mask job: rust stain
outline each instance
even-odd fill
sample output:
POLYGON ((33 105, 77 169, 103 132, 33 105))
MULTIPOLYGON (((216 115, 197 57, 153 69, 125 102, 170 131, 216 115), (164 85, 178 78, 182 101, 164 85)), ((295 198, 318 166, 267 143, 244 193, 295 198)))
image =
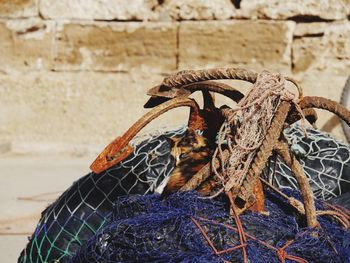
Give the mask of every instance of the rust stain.
POLYGON ((255 196, 255 202, 250 208, 250 210, 258 212, 263 212, 265 208, 265 203, 264 205, 265 198, 264 191, 263 193, 263 188, 262 184, 260 180, 258 180, 255 185, 253 189, 253 192, 255 196))
POLYGON ((98 174, 113 166, 117 164, 123 160, 130 155, 133 151, 133 149, 123 137, 118 137, 110 143, 98 156, 95 161, 91 164, 90 168, 94 173, 98 174))

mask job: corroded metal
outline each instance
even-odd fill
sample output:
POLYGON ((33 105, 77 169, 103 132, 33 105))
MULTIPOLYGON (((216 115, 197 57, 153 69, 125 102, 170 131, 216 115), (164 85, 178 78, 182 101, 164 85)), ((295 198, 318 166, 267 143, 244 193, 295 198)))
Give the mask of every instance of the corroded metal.
MULTIPOLYGON (((234 79, 255 83, 258 77, 257 73, 249 70, 234 68, 217 68, 219 69, 189 70, 181 71, 164 79, 162 84, 149 90, 148 95, 152 96, 145 106, 155 107, 132 126, 123 136, 116 139, 100 154, 91 167, 94 172, 98 173, 116 164, 128 156, 132 150, 129 142, 145 125, 168 110, 181 106, 187 106, 191 107, 188 126, 193 129, 204 130, 209 137, 213 140, 218 132, 220 126, 230 111, 228 107, 221 109, 216 108, 213 92, 222 94, 230 98, 237 103, 246 99, 240 91, 226 84, 212 81, 210 80, 234 79), (200 109, 195 101, 187 98, 195 91, 202 91, 204 99, 204 108, 200 109)), ((244 178, 238 189, 230 188, 227 192, 231 198, 239 198, 244 204, 233 209, 241 214, 247 208, 257 207, 261 212, 264 199, 260 179, 260 175, 273 151, 281 155, 294 172, 300 188, 304 201, 306 218, 309 226, 314 227, 318 225, 313 200, 313 196, 309 185, 304 177, 300 166, 288 150, 288 146, 281 141, 283 128, 305 117, 312 125, 317 119, 317 114, 313 108, 325 109, 336 114, 350 126, 350 112, 344 107, 338 103, 321 97, 303 97, 303 92, 298 82, 285 76, 285 79, 294 83, 298 90, 299 96, 298 100, 282 98, 264 138, 256 152, 244 178)), ((214 160, 206 165, 181 188, 181 190, 192 190, 197 188, 207 180, 213 180, 213 169, 222 169, 224 161, 230 157, 230 150, 225 150, 220 153, 222 160, 214 160)), ((303 211, 298 203, 298 210, 303 211)), ((216 186, 220 185, 220 181, 216 186)))
POLYGON ((237 103, 245 96, 240 91, 224 83, 217 82, 213 81, 202 81, 200 82, 196 82, 185 85, 180 88, 174 87, 170 87, 159 85, 148 90, 147 95, 151 96, 144 106, 146 108, 150 108, 158 105, 172 98, 179 97, 186 97, 190 96, 193 92, 197 91, 208 92, 213 92, 221 94, 231 99, 237 103))
POLYGON ((196 130, 196 129, 200 130, 206 127, 203 117, 200 117, 200 110, 197 104, 194 100, 187 98, 183 98, 175 98, 160 105, 154 108, 143 116, 126 131, 123 136, 117 138, 104 149, 98 156, 95 161, 91 164, 90 169, 96 173, 100 173, 105 170, 112 166, 117 164, 128 156, 132 151, 132 147, 128 144, 135 136, 140 130, 153 120, 164 113, 172 109, 183 106, 187 106, 191 108, 191 112, 189 120, 188 126, 196 130))
POLYGON ((260 196, 255 196, 254 191, 253 191, 256 186, 256 184, 260 183, 259 177, 273 151, 274 147, 278 141, 283 128, 284 123, 289 111, 291 106, 289 101, 282 101, 276 111, 274 118, 263 142, 257 152, 252 163, 245 179, 239 190, 238 197, 244 201, 244 206, 239 208, 241 212, 253 205, 256 201, 261 202, 261 198, 263 198, 259 192, 260 196))
POLYGON ((283 159, 285 163, 289 166, 294 174, 299 186, 300 190, 303 200, 305 209, 305 213, 307 221, 308 227, 316 227, 320 225, 317 220, 316 213, 314 198, 310 185, 302 167, 295 157, 290 152, 287 144, 282 142, 278 142, 280 143, 275 144, 275 149, 278 153, 283 159))
POLYGON ((256 81, 258 74, 255 72, 249 70, 238 68, 213 68, 215 69, 193 70, 184 70, 174 74, 164 79, 162 86, 167 87, 174 87, 178 88, 191 83, 208 80, 231 79, 241 80, 246 81, 253 83, 256 81))
POLYGON ((350 125, 350 113, 348 109, 339 103, 326 98, 313 96, 306 96, 301 100, 299 104, 302 109, 307 108, 317 108, 326 110, 331 112, 335 114, 343 120, 349 125, 350 125))

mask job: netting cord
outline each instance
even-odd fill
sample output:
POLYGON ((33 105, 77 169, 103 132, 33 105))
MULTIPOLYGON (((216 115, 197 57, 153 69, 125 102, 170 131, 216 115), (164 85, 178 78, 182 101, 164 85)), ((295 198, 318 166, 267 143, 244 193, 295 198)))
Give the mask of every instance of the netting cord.
MULTIPOLYGON (((230 201, 231 207, 233 214, 237 227, 240 239, 241 245, 246 244, 246 233, 245 233, 240 219, 237 212, 236 211, 233 196, 231 191, 227 194, 228 196, 230 201)), ((242 248, 244 263, 248 262, 247 261, 247 255, 246 248, 244 245, 242 248)))
MULTIPOLYGON (((289 255, 285 250, 286 248, 292 244, 295 240, 290 240, 283 246, 279 248, 277 248, 251 235, 246 233, 245 236, 261 244, 269 249, 276 251, 278 257, 281 261, 283 263, 288 259, 288 260, 292 260, 298 263, 307 263, 308 261, 302 258, 297 256, 289 255)), ((200 217, 196 217, 200 220, 208 222, 217 225, 225 227, 238 233, 239 229, 227 224, 218 222, 216 221, 200 217)), ((199 223, 197 220, 197 224, 199 225, 199 223)))
MULTIPOLYGON (((316 216, 327 215, 331 216, 338 220, 342 225, 345 229, 348 229, 350 225, 349 221, 350 217, 350 216, 349 212, 347 215, 347 211, 344 207, 344 211, 325 202, 324 203, 325 205, 330 207, 333 210, 328 210, 316 211, 316 216)), ((303 204, 298 200, 285 194, 277 188, 262 178, 260 178, 261 181, 272 190, 278 194, 285 199, 286 199, 289 204, 297 210, 300 214, 305 215, 305 210, 303 204)))
POLYGON ((346 208, 341 206, 333 205, 327 202, 323 201, 323 204, 340 213, 348 219, 350 220, 350 210, 349 210, 346 208))
POLYGON ((235 210, 235 208, 232 194, 231 191, 228 195, 230 201, 233 214, 237 227, 237 231, 239 235, 240 241, 241 244, 237 246, 226 249, 227 250, 218 251, 207 235, 204 230, 199 223, 194 217, 191 217, 192 222, 195 224, 208 243, 209 245, 213 250, 215 254, 219 256, 223 254, 237 249, 242 248, 243 257, 244 263, 247 263, 248 261, 247 253, 246 248, 246 235, 239 217, 235 210))
POLYGON ((348 229, 350 225, 349 222, 349 216, 345 215, 342 213, 337 211, 331 210, 323 210, 321 211, 316 211, 316 215, 319 216, 324 215, 328 215, 333 217, 339 221, 345 229, 348 229))
POLYGON ((197 220, 193 217, 191 217, 192 222, 195 224, 200 231, 203 236, 208 243, 209 245, 217 256, 219 256, 226 253, 230 252, 237 249, 242 248, 246 246, 246 244, 236 245, 238 246, 228 248, 228 249, 218 251, 217 249, 208 236, 197 220))
MULTIPOLYGON (((224 110, 223 114, 226 120, 219 130, 218 143, 217 151, 214 152, 213 159, 218 158, 221 162, 221 172, 217 173, 214 166, 214 172, 224 186, 226 192, 232 190, 237 192, 241 187, 244 181, 247 181, 248 170, 252 170, 253 174, 248 176, 254 181, 248 183, 254 184, 267 159, 272 151, 272 146, 278 138, 280 131, 289 111, 289 108, 292 103, 296 104, 294 95, 285 89, 285 80, 282 76, 263 71, 258 76, 253 88, 247 96, 238 104, 238 108, 224 110), (222 158, 223 153, 222 146, 227 146, 231 156, 227 159, 222 158), (269 142, 265 150, 259 148, 266 144, 266 138, 270 138, 269 142), (256 155, 263 157, 258 159, 253 157, 256 155)), ((242 199, 246 201, 250 194, 250 189, 247 188, 245 195, 242 199)))
POLYGON ((276 187, 271 184, 262 178, 260 176, 260 180, 267 186, 276 193, 285 199, 286 199, 289 204, 297 210, 300 214, 304 215, 305 213, 304 205, 298 200, 285 194, 276 187))

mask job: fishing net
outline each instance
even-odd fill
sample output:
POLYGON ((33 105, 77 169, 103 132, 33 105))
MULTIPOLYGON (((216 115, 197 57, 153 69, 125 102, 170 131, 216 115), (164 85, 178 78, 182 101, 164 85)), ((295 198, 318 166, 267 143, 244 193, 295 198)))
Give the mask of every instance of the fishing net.
MULTIPOLYGON (((219 159, 222 163, 220 172, 213 168, 215 174, 220 180, 226 192, 240 189, 244 181, 249 181, 249 185, 253 185, 253 180, 257 177, 251 178, 249 170, 254 160, 258 159, 258 152, 261 151, 262 143, 267 137, 268 132, 272 125, 273 120, 277 112, 281 110, 281 100, 293 101, 294 95, 286 90, 284 78, 277 74, 272 74, 266 71, 262 71, 258 76, 257 80, 248 94, 240 101, 235 109, 228 108, 224 110, 225 121, 219 132, 218 147, 214 153, 213 158, 219 159), (223 157, 224 150, 223 145, 229 153, 229 157, 223 157)), ((272 132, 278 136, 282 128, 281 124, 281 128, 272 132)), ((262 165, 259 175, 264 167, 262 165)))
MULTIPOLYGON (((285 136, 292 152, 296 156, 303 167, 305 173, 316 198, 324 200, 328 200, 332 198, 343 194, 350 191, 350 153, 348 145, 337 140, 325 133, 320 132, 314 129, 307 129, 307 137, 304 136, 304 131, 298 126, 294 125, 284 131, 285 136)), ((272 182, 280 188, 298 189, 298 184, 289 167, 278 157, 276 163, 273 157, 264 172, 265 178, 271 178, 272 182)))
MULTIPOLYGON (((234 262, 243 262, 243 258, 236 223, 229 214, 228 210, 229 202, 222 196, 216 200, 204 199, 191 192, 174 194, 164 201, 159 195, 139 196, 130 196, 119 198, 113 209, 113 216, 111 221, 82 247, 71 261, 75 263, 82 262, 221 262, 225 261, 234 262)), ((312 229, 305 227, 305 222, 297 218, 294 212, 286 202, 271 192, 267 192, 266 209, 269 215, 263 215, 252 212, 248 212, 240 217, 246 232, 247 238, 246 248, 249 262, 280 262, 284 260, 294 260, 298 262, 347 262, 350 258, 350 232, 343 229, 328 217, 319 216, 320 228, 312 229)), ((300 200, 296 190, 287 192, 300 200)), ((317 203, 317 209, 324 209, 321 203, 317 203)))
POLYGON ((85 241, 93 235, 107 222, 112 210, 113 203, 116 201, 117 197, 124 195, 153 193, 158 185, 169 175, 174 165, 174 161, 170 154, 170 147, 167 138, 180 135, 184 133, 184 127, 177 130, 166 132, 158 136, 150 136, 136 146, 134 152, 124 161, 100 174, 90 173, 78 180, 52 204, 42 212, 42 216, 26 248, 22 253, 19 260, 21 262, 47 262, 55 259, 65 263, 85 241))
MULTIPOLYGON (((157 188, 170 174, 174 167, 174 161, 170 153, 170 145, 167 139, 174 136, 182 136, 185 131, 185 127, 174 131, 164 132, 156 136, 150 136, 142 141, 138 140, 135 145, 133 154, 120 163, 99 174, 90 173, 77 181, 52 204, 42 212, 42 216, 26 247, 21 254, 18 262, 52 262, 56 260, 60 262, 67 262, 72 258, 80 247, 86 245, 86 242, 111 221, 112 216, 113 204, 118 205, 120 196, 138 194, 153 194, 157 188)), ((292 150, 298 157, 303 166, 307 176, 310 180, 313 190, 318 197, 325 199, 345 193, 350 187, 349 161, 350 151, 347 146, 324 134, 312 129, 308 130, 309 137, 304 138, 302 129, 298 126, 294 126, 284 131, 292 150)), ((264 173, 279 186, 297 189, 297 185, 289 168, 278 159, 275 166, 272 159, 264 173), (275 176, 270 175, 274 170, 275 176)), ((137 210, 141 206, 130 197, 129 201, 121 202, 126 206, 130 203, 130 216, 134 216, 137 210), (135 212, 131 211, 134 206, 135 212)), ((204 211, 206 207, 200 208, 201 200, 196 200, 198 211, 204 211)), ((149 196, 144 200, 151 200, 157 196, 149 196)), ((146 217, 148 212, 142 208, 146 217)), ((177 199, 168 199, 173 200, 174 206, 177 199)), ((123 242, 120 247, 127 246, 123 242)), ((203 261, 207 260, 204 255, 203 261)), ((211 212, 219 211, 216 209, 211 212)))

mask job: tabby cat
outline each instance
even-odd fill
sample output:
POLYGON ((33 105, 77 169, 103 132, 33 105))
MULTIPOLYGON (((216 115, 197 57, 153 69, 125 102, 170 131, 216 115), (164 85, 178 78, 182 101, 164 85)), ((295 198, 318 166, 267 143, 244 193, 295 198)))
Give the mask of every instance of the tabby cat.
MULTIPOLYGON (((212 154, 212 148, 206 138, 200 135, 190 128, 183 137, 170 139, 170 143, 172 148, 172 152, 171 153, 175 160, 175 167, 171 174, 163 191, 162 192, 162 196, 166 196, 179 190, 183 186, 206 164, 210 161, 212 154)), ((211 190, 212 186, 211 187, 212 182, 210 183, 204 184, 200 187, 199 191, 203 193, 211 190)))

